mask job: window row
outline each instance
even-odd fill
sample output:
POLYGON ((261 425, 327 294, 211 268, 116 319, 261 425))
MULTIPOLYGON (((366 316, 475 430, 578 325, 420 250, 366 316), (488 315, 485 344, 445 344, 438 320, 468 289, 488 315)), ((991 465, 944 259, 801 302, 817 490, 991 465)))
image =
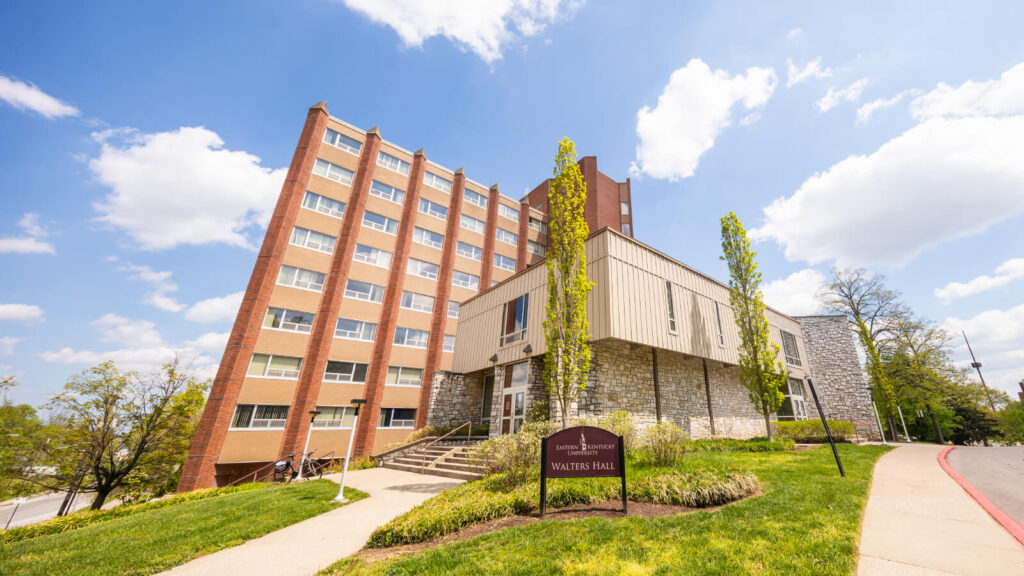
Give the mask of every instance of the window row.
POLYGON ((358 156, 361 149, 362 143, 357 140, 347 136, 328 128, 325 132, 323 139, 324 142, 358 156))
POLYGON ((318 158, 317 157, 313 169, 313 174, 329 179, 347 186, 351 186, 354 176, 354 172, 350 170, 318 158))
MULTIPOLYGON (((269 405, 237 404, 231 423, 231 429, 285 429, 290 407, 286 405, 269 405)), ((317 406, 312 422, 312 427, 320 429, 353 429, 358 408, 353 406, 317 406)), ((415 425, 416 408, 381 408, 377 428, 411 428, 415 425)))

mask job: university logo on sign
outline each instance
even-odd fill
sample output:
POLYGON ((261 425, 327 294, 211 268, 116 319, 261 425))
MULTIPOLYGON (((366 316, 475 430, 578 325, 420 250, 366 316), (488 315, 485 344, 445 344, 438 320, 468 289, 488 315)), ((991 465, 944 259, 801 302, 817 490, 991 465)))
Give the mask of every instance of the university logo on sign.
POLYGON ((544 515, 546 501, 546 479, 553 478, 622 477, 623 512, 626 511, 625 467, 622 437, 604 429, 587 426, 579 426, 556 432, 542 441, 541 495, 540 516, 544 515))

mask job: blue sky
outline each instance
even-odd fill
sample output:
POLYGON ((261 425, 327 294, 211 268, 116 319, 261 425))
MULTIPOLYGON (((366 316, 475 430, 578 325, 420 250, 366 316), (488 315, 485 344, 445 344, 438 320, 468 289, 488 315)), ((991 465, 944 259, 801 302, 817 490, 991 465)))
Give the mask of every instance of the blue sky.
POLYGON ((790 3, 642 3, 531 1, 455 2, 305 0, 294 2, 134 4, 23 2, 0 7, 0 372, 20 378, 15 400, 40 404, 73 373, 109 356, 132 368, 147 368, 184 349, 206 374, 214 370, 256 252, 309 105, 325 99, 332 114, 365 129, 379 125, 385 138, 409 149, 425 148, 429 158, 516 197, 550 174, 558 138, 572 137, 580 154, 597 155, 600 169, 616 179, 632 178, 636 238, 721 279, 727 277, 719 256, 719 216, 734 209, 757 239, 769 303, 794 314, 813 312, 815 289, 832 265, 864 266, 886 275, 917 312, 954 330, 967 329, 992 385, 1010 392, 1024 375, 1024 47, 1018 36, 1024 8, 1016 2, 790 3))

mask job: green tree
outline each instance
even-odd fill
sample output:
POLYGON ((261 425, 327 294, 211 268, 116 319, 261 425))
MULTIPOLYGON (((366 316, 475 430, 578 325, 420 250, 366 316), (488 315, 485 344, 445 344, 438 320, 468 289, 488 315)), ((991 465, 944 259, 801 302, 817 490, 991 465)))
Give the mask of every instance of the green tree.
POLYGON ((35 466, 39 464, 37 457, 46 440, 46 428, 40 420, 34 408, 26 404, 15 405, 11 402, 9 391, 18 384, 14 376, 0 378, 0 453, 0 500, 4 500, 9 496, 27 494, 40 490, 38 486, 22 481, 30 476, 35 466))
POLYGON ((1010 402, 999 412, 999 423, 1000 431, 1005 441, 1012 443, 1024 443, 1024 400, 1010 402))
POLYGON ((546 262, 548 277, 548 299, 544 324, 547 351, 544 364, 544 377, 551 397, 556 399, 564 428, 569 427, 571 406, 586 387, 591 355, 588 339, 589 327, 586 316, 586 300, 592 286, 587 277, 584 243, 589 234, 589 229, 584 217, 586 185, 576 160, 575 146, 571 140, 564 138, 559 144, 553 179, 549 193, 549 245, 546 262))
POLYGON ((741 339, 739 354, 740 380, 748 390, 750 401, 763 413, 768 438, 772 439, 770 415, 778 410, 785 397, 780 389, 785 384, 788 374, 782 362, 778 360, 780 348, 769 340, 769 327, 765 314, 765 307, 760 287, 762 276, 758 269, 755 252, 751 247, 746 231, 735 213, 731 212, 721 218, 723 260, 727 263, 730 274, 730 300, 741 339))

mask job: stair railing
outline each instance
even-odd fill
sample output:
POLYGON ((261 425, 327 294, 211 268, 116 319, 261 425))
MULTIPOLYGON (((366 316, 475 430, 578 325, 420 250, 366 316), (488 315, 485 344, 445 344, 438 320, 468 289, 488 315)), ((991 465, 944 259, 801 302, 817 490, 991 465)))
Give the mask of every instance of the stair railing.
POLYGON ((425 445, 422 449, 421 470, 421 474, 425 474, 427 450, 435 444, 458 431, 464 427, 467 428, 467 445, 471 442, 472 428, 472 421, 467 421, 454 429, 425 445))

